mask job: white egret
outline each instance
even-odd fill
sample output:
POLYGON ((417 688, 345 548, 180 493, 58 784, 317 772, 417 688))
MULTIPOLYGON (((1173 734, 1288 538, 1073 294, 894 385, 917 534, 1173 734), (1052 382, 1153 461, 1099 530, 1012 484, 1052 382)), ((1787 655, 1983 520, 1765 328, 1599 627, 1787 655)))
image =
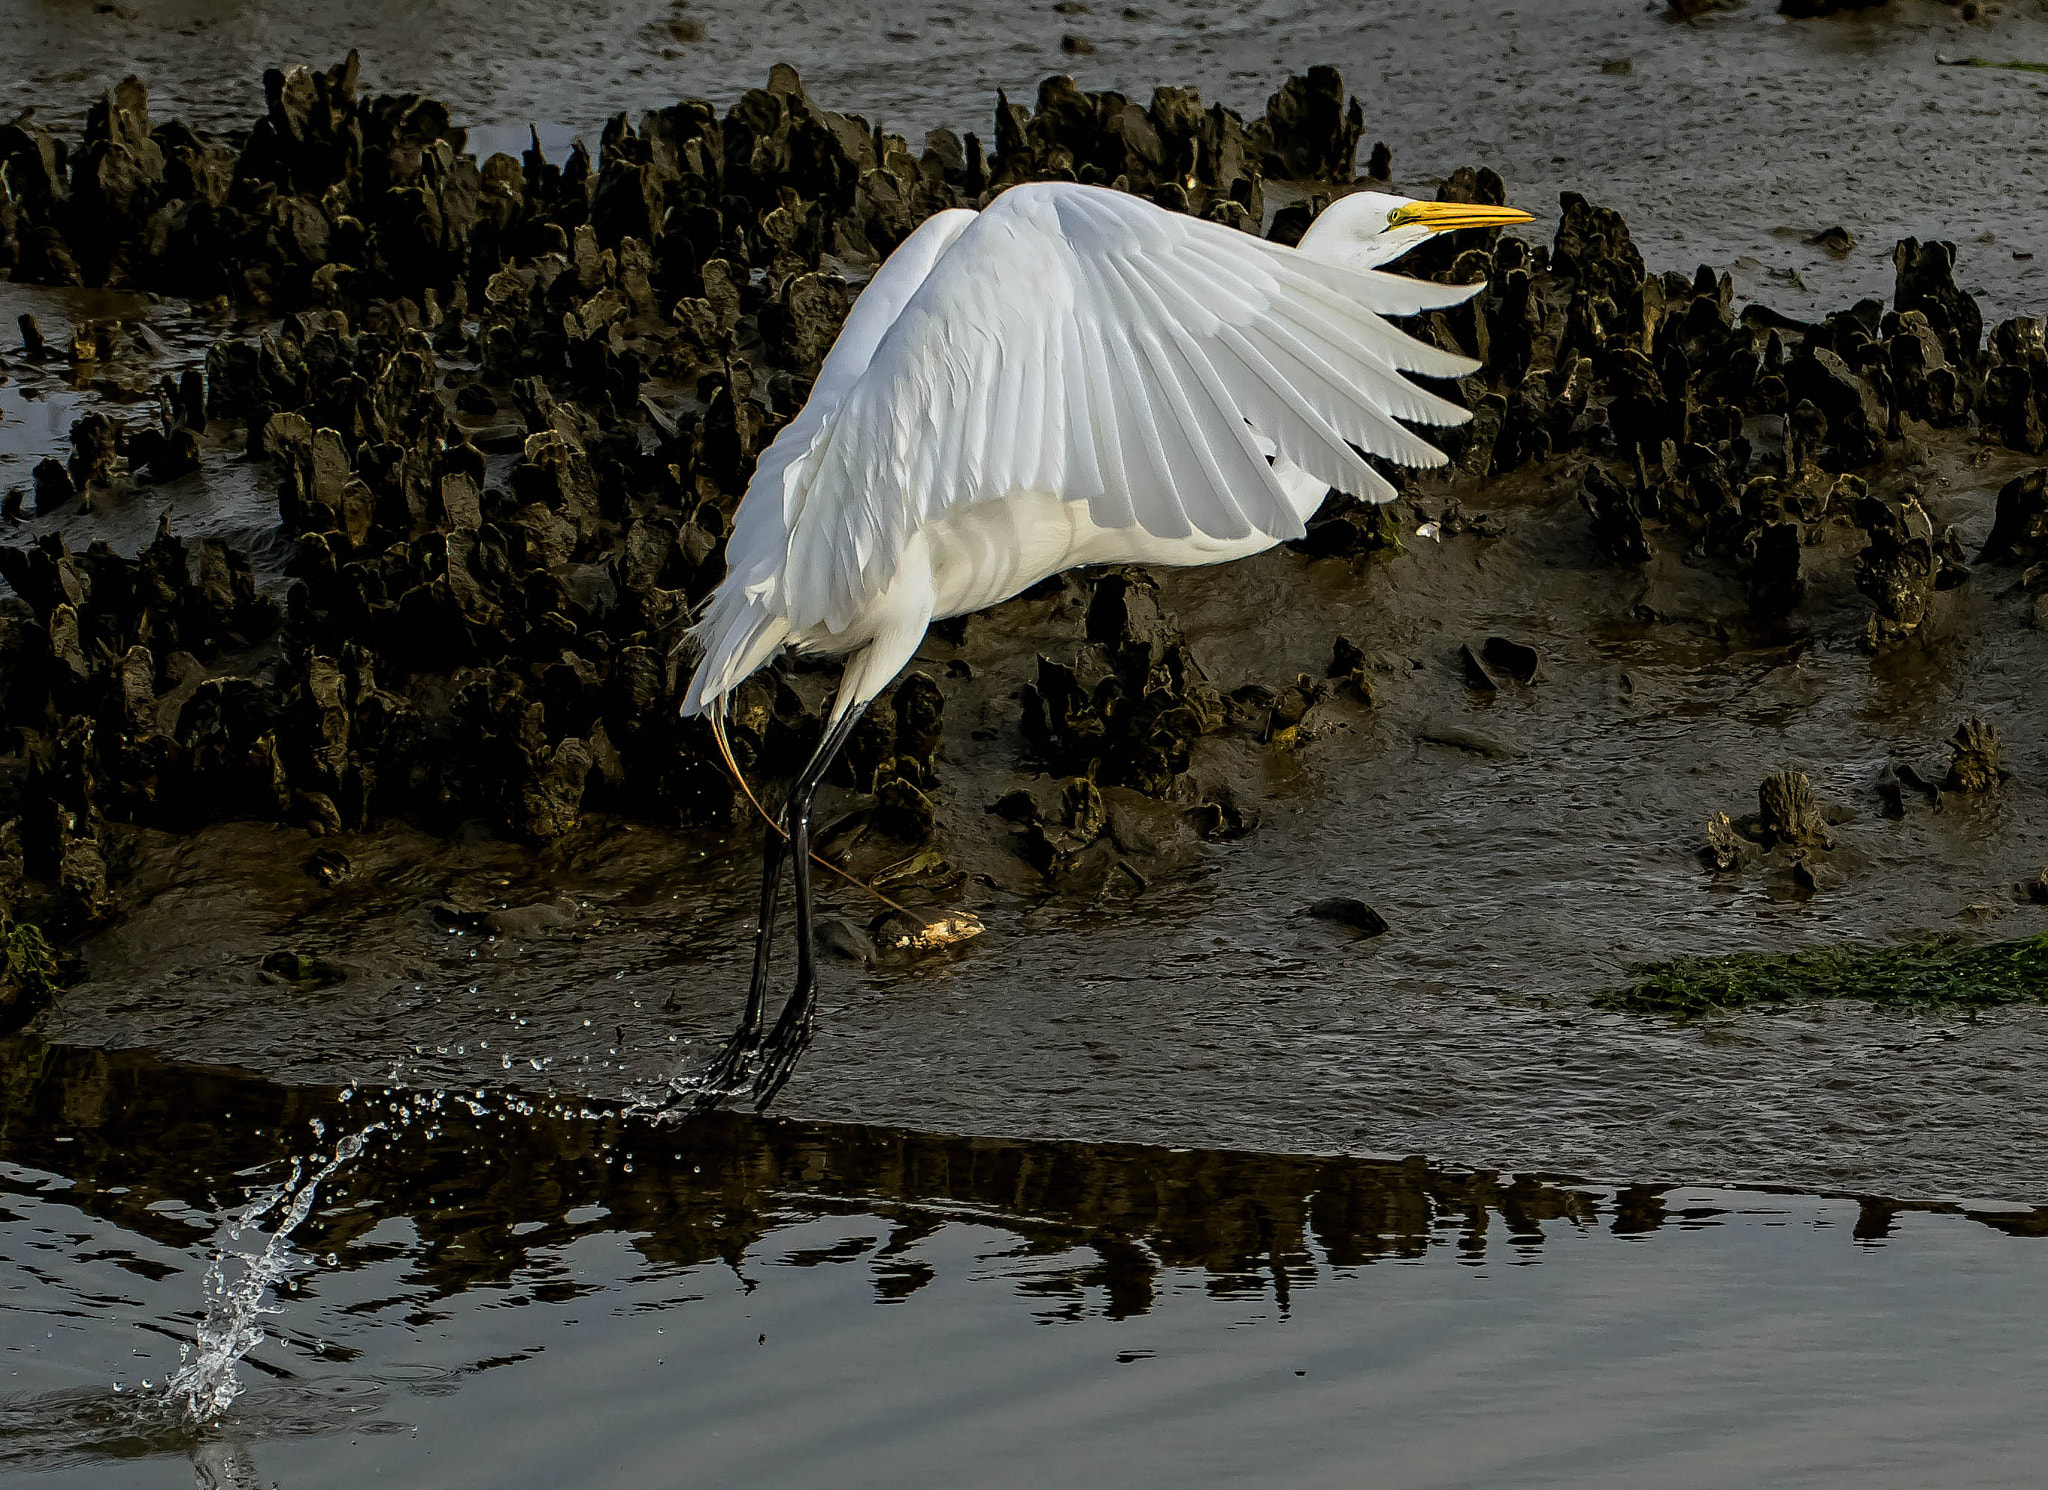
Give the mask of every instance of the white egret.
POLYGON ((764 1107, 785 1081, 812 1034, 816 983, 808 837, 811 797, 866 705, 910 661, 932 621, 987 608, 1070 566, 1112 564, 1205 565, 1246 556, 1298 536, 1331 487, 1377 502, 1395 493, 1360 451, 1412 467, 1441 465, 1443 454, 1404 425, 1458 425, 1469 411, 1402 376, 1463 377, 1479 364, 1410 337, 1384 320, 1459 304, 1482 288, 1423 282, 1377 270, 1437 232, 1530 221, 1519 210, 1358 192, 1336 200, 1291 248, 1105 188, 1043 182, 1010 188, 982 211, 946 210, 927 220, 893 252, 858 298, 801 411, 764 452, 737 510, 723 578, 689 635, 701 654, 682 712, 708 715, 720 739, 731 693, 786 646, 847 659, 822 742, 798 776, 766 845, 752 981, 741 1025, 696 1089, 699 1108, 735 1093, 758 1058, 754 1097, 764 1107), (796 895, 796 983, 764 1044, 762 1023, 783 858, 792 862, 796 895))

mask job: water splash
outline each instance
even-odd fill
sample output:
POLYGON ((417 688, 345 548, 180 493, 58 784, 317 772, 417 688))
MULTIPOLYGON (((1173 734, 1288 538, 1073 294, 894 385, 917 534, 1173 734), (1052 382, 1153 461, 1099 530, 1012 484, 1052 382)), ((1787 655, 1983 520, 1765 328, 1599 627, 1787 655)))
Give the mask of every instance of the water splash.
POLYGON ((164 1400, 196 1424, 210 1423, 223 1414, 243 1389, 236 1365, 265 1338, 262 1316, 282 1311, 264 1302, 271 1289, 287 1275, 292 1265, 287 1239, 311 1212, 319 1185, 360 1154, 368 1137, 385 1126, 380 1122, 338 1141, 331 1157, 308 1177, 304 1162, 296 1157, 284 1183, 256 1196, 223 1226, 203 1285, 206 1308, 193 1345, 186 1348, 183 1363, 164 1385, 164 1400), (280 1218, 261 1250, 252 1255, 232 1248, 244 1232, 275 1210, 280 1218), (239 1276, 228 1278, 230 1262, 243 1264, 239 1276))

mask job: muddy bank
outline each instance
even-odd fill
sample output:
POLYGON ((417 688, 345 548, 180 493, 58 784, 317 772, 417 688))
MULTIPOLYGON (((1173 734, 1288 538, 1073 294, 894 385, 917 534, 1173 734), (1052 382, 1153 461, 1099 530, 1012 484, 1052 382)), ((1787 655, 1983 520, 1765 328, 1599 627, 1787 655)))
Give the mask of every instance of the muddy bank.
MULTIPOLYGON (((977 909, 994 930, 976 953, 910 974, 883 965, 858 897, 839 903, 844 998, 806 1074, 811 1102, 953 1130, 1224 1137, 1252 1146, 1482 1152, 1596 1172, 1899 1181, 1899 1189, 2027 1193, 2024 1068, 1971 1066, 1966 1050, 2035 1039, 2038 1011, 2001 1010, 1995 1032, 1864 1011, 1683 1031, 1585 1007, 1640 957, 1937 931, 2024 935, 2048 844, 2039 705, 2044 359, 2037 322, 1987 317, 1941 242, 1897 245, 1885 298, 1810 319, 1741 300, 1729 275, 1663 271, 1609 208, 1568 195, 1550 241, 1449 241, 1403 267, 1490 289, 1417 332, 1486 357, 1449 473, 1411 480, 1388 510, 1330 503, 1300 546, 1221 570, 1076 576, 938 632, 853 743, 826 849, 912 904, 977 909), (1809 1040, 1862 1074, 1885 1116, 1856 1125, 1813 1079, 1809 1040), (1956 777, 1948 742, 1973 717, 1999 762, 1956 777), (1791 771, 1814 796, 1774 810, 1766 783, 1791 771), (1954 1138, 2007 1123, 1958 1170, 1954 1138)), ((1170 89, 1141 104, 1053 79, 979 131, 908 141, 823 105, 786 69, 728 111, 688 101, 608 126, 595 154, 476 157, 445 107, 370 93, 348 64, 273 77, 265 116, 233 140, 163 125, 138 85, 109 93, 77 147, 19 125, 8 138, 13 267, 203 297, 129 403, 94 386, 162 311, 95 316, 48 299, 18 379, 81 396, 64 448, 35 452, 8 566, 15 910, 87 946, 79 983, 47 1018, 64 1037, 319 1072, 610 1089, 667 1075, 730 1015, 753 834, 706 740, 675 719, 677 622, 709 582, 751 458, 795 408, 865 269, 926 212, 1048 176, 1115 184, 1249 231, 1297 235, 1374 131, 1335 73, 1283 79, 1252 117, 1170 89)), ((751 690, 738 733, 747 770, 771 781, 809 749, 830 675, 786 666, 751 690)), ((1498 202, 1497 173, 1461 170, 1437 191, 1498 202)))

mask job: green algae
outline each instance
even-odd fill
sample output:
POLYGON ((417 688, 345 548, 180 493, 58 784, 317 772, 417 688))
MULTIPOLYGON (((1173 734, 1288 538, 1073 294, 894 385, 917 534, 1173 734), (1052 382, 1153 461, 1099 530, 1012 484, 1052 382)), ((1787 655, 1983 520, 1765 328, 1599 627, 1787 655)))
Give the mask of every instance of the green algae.
POLYGON ((58 971, 55 954, 39 928, 30 923, 16 922, 0 914, 0 1020, 12 1009, 34 1009, 47 1000, 57 987, 58 971))
POLYGON ((2048 1000, 2048 935, 1973 945, 1951 936, 1894 948, 1832 947, 1785 953, 1741 953, 1716 957, 1688 956, 1634 966, 1629 984, 1598 996, 1600 1006, 1639 1012, 1698 1014, 1762 1005, 1779 1005, 1834 999, 1985 1007, 2048 1000))

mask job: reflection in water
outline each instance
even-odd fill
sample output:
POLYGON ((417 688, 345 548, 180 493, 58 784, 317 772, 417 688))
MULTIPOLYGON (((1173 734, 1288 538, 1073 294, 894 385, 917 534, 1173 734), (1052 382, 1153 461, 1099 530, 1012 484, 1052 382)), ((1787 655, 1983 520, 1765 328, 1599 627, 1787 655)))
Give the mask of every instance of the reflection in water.
MULTIPOLYGON (((25 1279, 0 1293, 14 1320, 48 1322, 0 1354, 20 1390, 0 1398, 0 1467, 98 1479, 114 1462, 187 1457, 200 1486, 269 1485, 295 1442, 342 1433, 355 1454, 400 1453, 451 1391, 483 1419, 534 1410, 508 1383, 539 1373, 566 1392, 587 1372, 612 1371, 611 1394, 653 1403, 646 1451, 696 1450, 741 1408, 725 1396, 760 1370, 804 1376, 826 1419, 848 1393, 843 1372, 908 1332, 912 1356, 965 1380, 994 1358, 1031 1362, 1055 1348, 1014 1335, 1017 1323, 1119 1331, 1114 1359, 1168 1382, 1172 1332, 1220 1314, 1226 1330, 1262 1320, 1283 1328, 1304 1362, 1276 1380, 1325 1371, 1315 1351, 1352 1351, 1368 1328, 1395 1332, 1376 1347, 1422 1383, 1457 1328, 1484 1328, 1486 1347, 1519 1373, 1543 1368, 1557 1326, 1613 1330, 1626 1313, 1609 1301, 1531 1325, 1544 1355, 1519 1368, 1510 1317, 1430 1304, 1416 1343, 1400 1333, 1402 1310, 1458 1294, 1460 1269, 1357 1271, 1369 1264, 1439 1258, 1471 1267, 1555 1260, 1560 1278, 1603 1237, 1616 1300, 1645 1234, 1668 1251, 1687 1233, 1753 1223, 1758 1197, 1448 1169, 1427 1163, 933 1136, 880 1128, 716 1115, 677 1130, 597 1109, 547 1109, 484 1092, 382 1095, 284 1087, 249 1075, 15 1038, 0 1044, 0 1264, 25 1279), (234 1355, 267 1378, 237 1398, 217 1370, 187 1379, 199 1426, 132 1380, 106 1385, 138 1329, 152 1360, 193 1334, 198 1279, 220 1216, 281 1215, 278 1229, 236 1287, 208 1288, 207 1357, 232 1373, 234 1355), (359 1134, 381 1123, 379 1143, 346 1139, 308 1180, 294 1161, 318 1132, 359 1134), (931 1308, 844 1313, 856 1269, 864 1299, 889 1306, 930 1296, 931 1308), (800 1357, 749 1356, 756 1332, 800 1357), (258 1306, 270 1284, 279 1295, 266 1340, 258 1306), (456 1344, 459 1360, 423 1363, 437 1340, 456 1344), (288 1267, 286 1235, 318 1263, 288 1267)), ((1871 1199, 1830 1205, 1854 1235, 1823 1243, 1833 1256, 1880 1244, 1919 1211, 1970 1217, 1963 1238, 2048 1234, 2048 1209, 1983 1209, 1871 1199)), ((1650 1295, 1685 1300, 1693 1271, 1672 1259, 1650 1295)), ((1273 1348, 1241 1334, 1195 1354, 1219 1362, 1273 1348)), ((1138 1414, 1162 1435, 1186 1402, 1173 1398, 1138 1414)), ((1050 1392, 1041 1362, 1003 1392, 1050 1392)), ((1679 1303, 1676 1331, 1723 1306, 1679 1303)), ((352 1483, 334 1467, 287 1483, 352 1483)), ((1351 1432, 1339 1421, 1304 1421, 1305 1435, 1351 1432)), ((1006 1400, 980 1410, 1022 1424, 1006 1400)))
MULTIPOLYGON (((169 1199, 211 1215, 241 1202, 239 1175, 292 1162, 312 1123, 360 1129, 377 1100, 390 1102, 391 1137, 334 1178, 334 1200, 314 1222, 313 1251, 334 1251, 398 1214, 418 1232, 419 1273, 443 1293, 505 1279, 597 1223, 576 1217, 594 1206, 651 1261, 677 1266, 738 1261, 791 1213, 852 1205, 985 1219, 1048 1247, 1083 1243, 1101 1258, 1087 1280, 1107 1288, 1110 1314, 1143 1313, 1162 1269, 1203 1269, 1217 1291, 1271 1291, 1280 1301, 1327 1269, 1422 1256, 1434 1246, 1477 1261, 1492 1248, 1527 1258, 1556 1226, 1637 1234, 1704 1219, 1697 1208, 1669 1215, 1663 1185, 1591 1186, 1567 1179, 1441 1168, 1419 1156, 1401 1161, 930 1135, 865 1125, 772 1120, 719 1112, 677 1129, 600 1110, 456 1093, 344 1100, 334 1090, 285 1087, 235 1071, 163 1064, 146 1054, 53 1047, 24 1038, 0 1043, 0 1159, 68 1177, 67 1201, 124 1227, 175 1244, 190 1243, 190 1223, 166 1217, 169 1199)), ((1974 1210, 1958 1204, 1863 1198, 1855 1237, 1879 1242, 1906 1210, 1958 1213, 2014 1235, 2048 1235, 2048 1207, 1974 1210)))

